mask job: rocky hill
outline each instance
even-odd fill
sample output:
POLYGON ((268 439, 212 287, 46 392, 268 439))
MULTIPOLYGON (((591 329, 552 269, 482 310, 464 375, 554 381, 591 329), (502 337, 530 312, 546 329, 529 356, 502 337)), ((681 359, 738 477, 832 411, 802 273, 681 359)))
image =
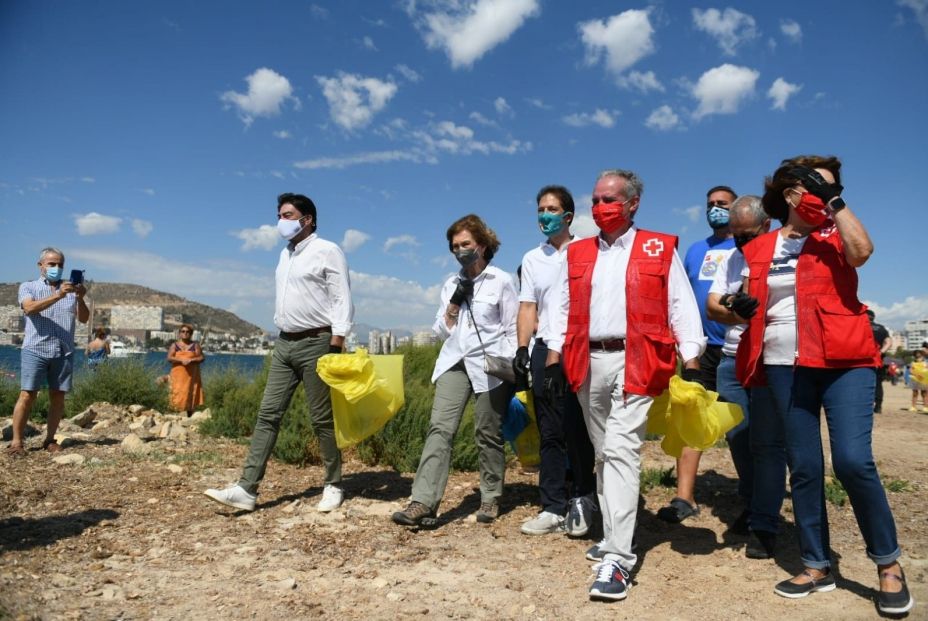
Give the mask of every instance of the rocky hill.
MULTIPOLYGON (((183 322, 191 323, 201 329, 209 328, 212 333, 229 333, 239 336, 249 336, 263 331, 258 326, 243 320, 230 312, 186 299, 176 295, 136 285, 120 283, 92 282, 88 288, 88 303, 91 297, 94 303, 95 323, 106 323, 110 309, 114 306, 124 305, 141 306, 161 306, 164 310, 166 328, 170 329, 176 324, 183 322), (176 316, 181 321, 172 321, 171 315, 176 316)), ((0 305, 17 305, 18 283, 1 283, 0 288, 0 305)))

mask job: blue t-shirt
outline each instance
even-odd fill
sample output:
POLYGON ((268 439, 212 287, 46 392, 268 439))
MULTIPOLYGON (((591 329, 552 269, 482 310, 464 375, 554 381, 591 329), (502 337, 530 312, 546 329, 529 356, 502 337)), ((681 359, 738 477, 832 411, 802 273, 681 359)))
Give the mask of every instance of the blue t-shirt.
POLYGON ((709 320, 706 313, 706 300, 720 263, 734 248, 734 238, 719 238, 713 235, 692 245, 687 251, 684 262, 684 266, 699 306, 704 332, 708 339, 708 345, 721 346, 724 342, 726 328, 724 324, 709 320))

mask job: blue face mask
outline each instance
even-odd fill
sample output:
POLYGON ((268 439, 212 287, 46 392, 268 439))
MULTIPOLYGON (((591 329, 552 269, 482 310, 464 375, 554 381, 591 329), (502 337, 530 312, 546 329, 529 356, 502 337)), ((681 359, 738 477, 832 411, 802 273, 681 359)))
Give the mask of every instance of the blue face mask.
POLYGON ((46 280, 49 282, 59 282, 62 277, 62 268, 58 266, 53 266, 46 269, 46 280))
POLYGON ((541 226, 541 230, 545 236, 550 237, 556 235, 562 231, 565 225, 564 218, 565 213, 556 214, 548 212, 543 212, 538 214, 538 221, 541 226))
POLYGON ((714 229, 725 228, 729 223, 729 211, 720 207, 714 206, 707 211, 707 220, 710 226, 714 229))

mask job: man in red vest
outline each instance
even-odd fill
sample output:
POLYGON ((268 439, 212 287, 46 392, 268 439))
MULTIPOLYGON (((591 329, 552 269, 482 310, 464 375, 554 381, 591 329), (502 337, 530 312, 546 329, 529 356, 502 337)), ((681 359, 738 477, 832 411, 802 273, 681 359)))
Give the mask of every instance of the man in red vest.
POLYGON ((676 248, 676 236, 637 229, 632 225, 644 184, 632 171, 613 169, 600 174, 592 195, 592 213, 600 235, 571 243, 552 300, 549 352, 545 374, 546 388, 556 395, 567 382, 578 395, 596 458, 597 484, 603 519, 604 539, 598 546, 602 560, 590 592, 590 599, 612 601, 626 598, 630 572, 638 560, 632 549, 639 493, 640 451, 651 401, 665 389, 676 369, 677 348, 684 362, 684 379, 693 380, 699 375, 699 358, 706 345, 697 304, 676 248))

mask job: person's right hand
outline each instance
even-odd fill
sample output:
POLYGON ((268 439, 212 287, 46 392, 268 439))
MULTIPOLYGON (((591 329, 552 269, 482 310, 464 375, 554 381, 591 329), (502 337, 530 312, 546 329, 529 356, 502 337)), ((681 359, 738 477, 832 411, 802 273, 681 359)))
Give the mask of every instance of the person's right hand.
POLYGON ((530 357, 528 347, 523 346, 518 348, 513 359, 512 366, 515 375, 517 387, 527 387, 528 383, 528 377, 530 372, 530 357))
POLYGON ((460 307, 465 301, 470 299, 474 289, 474 284, 473 280, 463 278, 459 278, 456 288, 451 297, 450 303, 460 307))
POLYGON ((71 282, 63 280, 60 285, 59 292, 63 298, 66 295, 75 291, 75 286, 71 282))
POLYGON ((755 314, 759 304, 758 299, 740 291, 732 297, 729 303, 730 309, 740 317, 746 319, 752 318, 755 314))
POLYGON ((566 379, 560 361, 546 367, 544 377, 544 396, 550 402, 555 402, 563 396, 566 385, 566 379))

